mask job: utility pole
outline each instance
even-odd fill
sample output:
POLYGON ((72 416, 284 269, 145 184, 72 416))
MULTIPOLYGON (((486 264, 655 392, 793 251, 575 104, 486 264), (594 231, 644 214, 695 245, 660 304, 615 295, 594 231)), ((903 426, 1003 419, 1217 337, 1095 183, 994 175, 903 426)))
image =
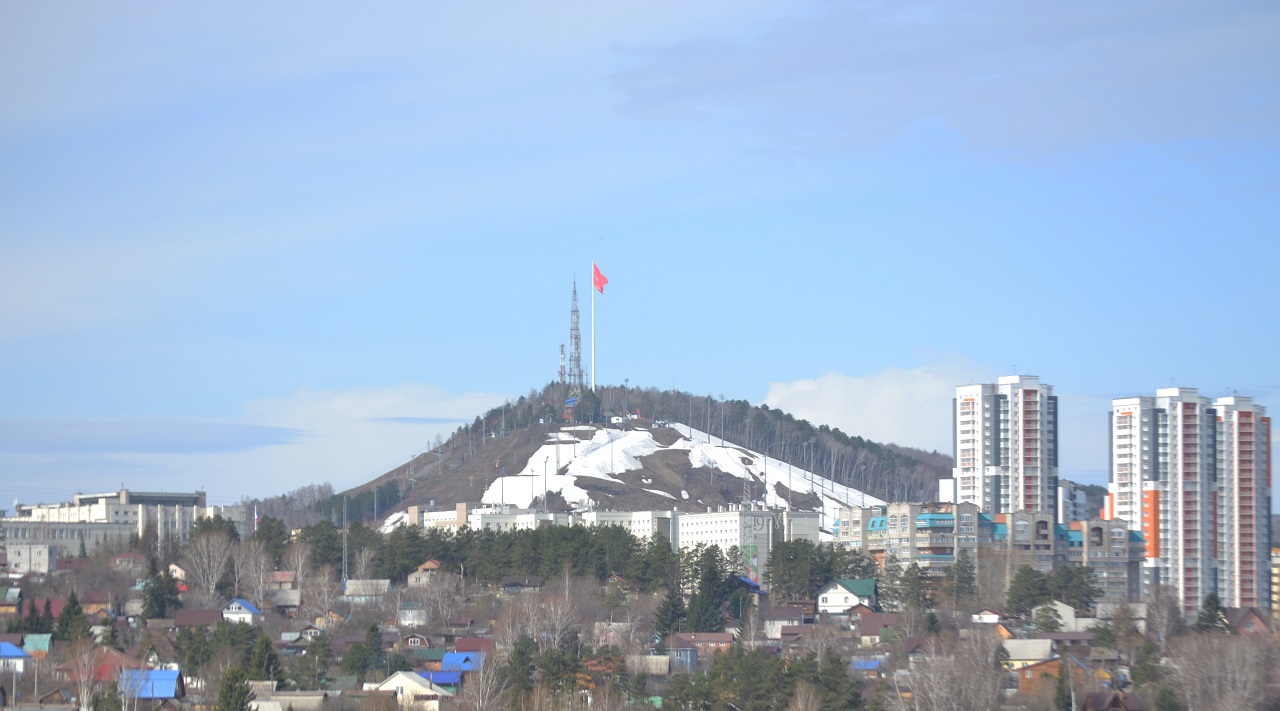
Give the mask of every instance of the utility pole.
POLYGON ((345 584, 348 579, 348 499, 345 495, 343 498, 343 529, 342 540, 343 548, 342 571, 342 579, 345 584))

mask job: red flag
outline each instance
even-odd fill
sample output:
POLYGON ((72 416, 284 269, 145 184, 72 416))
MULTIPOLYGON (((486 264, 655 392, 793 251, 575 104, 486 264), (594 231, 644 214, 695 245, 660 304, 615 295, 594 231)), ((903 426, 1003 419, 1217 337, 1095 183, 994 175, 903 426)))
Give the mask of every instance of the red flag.
POLYGON ((593 261, 593 285, 599 292, 603 294, 605 285, 608 283, 608 279, 604 276, 593 261))

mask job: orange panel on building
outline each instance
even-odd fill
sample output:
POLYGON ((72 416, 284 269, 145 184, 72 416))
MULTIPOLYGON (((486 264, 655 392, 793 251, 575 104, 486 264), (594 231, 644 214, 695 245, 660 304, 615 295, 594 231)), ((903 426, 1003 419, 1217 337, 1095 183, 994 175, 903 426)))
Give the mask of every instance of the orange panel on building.
POLYGON ((1143 512, 1143 521, 1142 530, 1146 543, 1146 558, 1151 559, 1160 557, 1160 548, 1159 491, 1153 489, 1142 492, 1143 512))

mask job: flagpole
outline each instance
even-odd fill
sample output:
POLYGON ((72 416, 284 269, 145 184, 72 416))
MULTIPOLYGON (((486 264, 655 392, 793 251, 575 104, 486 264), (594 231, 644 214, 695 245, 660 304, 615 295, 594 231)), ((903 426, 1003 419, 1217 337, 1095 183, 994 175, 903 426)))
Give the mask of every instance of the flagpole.
POLYGON ((595 362, 595 332, 594 334, 595 314, 594 306, 596 289, 595 286, 595 276, 596 265, 592 261, 591 318, 591 389, 594 394, 595 388, 595 377, 596 373, 595 362))

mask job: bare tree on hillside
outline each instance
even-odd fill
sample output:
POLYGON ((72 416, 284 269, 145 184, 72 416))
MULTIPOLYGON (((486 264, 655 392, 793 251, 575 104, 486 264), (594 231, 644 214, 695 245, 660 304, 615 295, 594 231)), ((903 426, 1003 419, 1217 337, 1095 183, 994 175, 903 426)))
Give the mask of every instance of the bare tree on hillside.
POLYGON ((376 551, 370 547, 363 547, 358 550, 354 556, 353 575, 354 579, 369 579, 372 573, 376 555, 376 551))
POLYGON ((234 556, 242 578, 242 590, 254 603, 260 606, 267 605, 270 594, 272 575, 272 563, 262 541, 251 539, 239 545, 234 556))
POLYGON ((984 634, 974 631, 967 639, 963 640, 953 649, 943 650, 939 648, 939 641, 935 640, 930 651, 916 660, 908 681, 913 693, 909 699, 904 699, 898 694, 890 693, 892 707, 905 711, 970 711, 974 709, 994 709, 1000 706, 1001 690, 1006 674, 1000 663, 999 651, 1000 641, 992 634, 984 634))
POLYGON ((220 599, 216 587, 225 569, 231 553, 233 542, 229 535, 222 531, 205 532, 188 543, 184 560, 187 564, 190 586, 197 607, 203 608, 215 605, 220 599))
POLYGON ((314 574, 308 577, 302 584, 302 604, 307 615, 314 618, 325 615, 336 607, 340 593, 338 581, 331 567, 326 565, 314 574))
POLYGON ((76 698, 80 711, 89 711, 97 685, 96 674, 103 654, 100 648, 88 638, 73 642, 66 654, 66 658, 69 665, 69 673, 70 679, 76 691, 76 698))
POLYGON ((478 670, 468 673, 467 682, 463 688, 459 701, 462 708, 468 711, 488 711, 497 707, 500 698, 507 688, 507 681, 505 672, 505 658, 494 654, 492 659, 486 659, 478 670))
POLYGON ((298 587, 302 587, 303 581, 307 579, 311 572, 311 550, 310 545, 302 541, 294 541, 287 546, 283 558, 283 564, 286 569, 295 573, 295 583, 298 587))

